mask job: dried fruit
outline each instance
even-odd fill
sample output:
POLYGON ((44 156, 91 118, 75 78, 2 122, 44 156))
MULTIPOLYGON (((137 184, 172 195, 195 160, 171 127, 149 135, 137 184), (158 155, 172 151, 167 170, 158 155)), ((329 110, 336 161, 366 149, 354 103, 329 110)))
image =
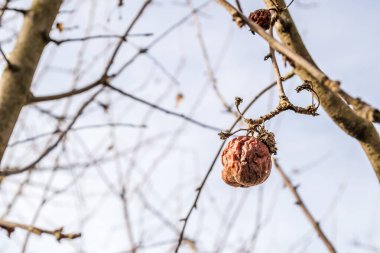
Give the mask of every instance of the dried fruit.
POLYGON ((259 25, 264 29, 267 30, 270 28, 271 20, 271 14, 270 10, 264 9, 259 9, 255 11, 250 13, 249 18, 251 20, 255 23, 259 25))
POLYGON ((229 185, 236 187, 247 187, 257 185, 262 183, 269 177, 271 169, 271 155, 267 146, 255 137, 239 136, 230 141, 227 146, 223 151, 222 156, 222 163, 223 167, 222 176, 223 181, 229 185))

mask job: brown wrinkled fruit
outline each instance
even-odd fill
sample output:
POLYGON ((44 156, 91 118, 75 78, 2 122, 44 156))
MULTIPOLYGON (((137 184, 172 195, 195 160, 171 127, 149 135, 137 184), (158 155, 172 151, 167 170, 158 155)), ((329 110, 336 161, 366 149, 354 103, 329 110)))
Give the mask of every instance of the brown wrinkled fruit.
POLYGON ((239 136, 230 141, 227 146, 223 151, 222 156, 222 166, 223 164, 222 177, 223 181, 229 185, 236 187, 248 187, 257 185, 262 183, 269 177, 271 169, 271 155, 267 146, 255 137, 239 136))
POLYGON ((271 20, 271 14, 270 10, 264 9, 259 9, 255 11, 250 13, 249 18, 251 20, 255 23, 259 25, 264 29, 267 30, 270 28, 271 20))

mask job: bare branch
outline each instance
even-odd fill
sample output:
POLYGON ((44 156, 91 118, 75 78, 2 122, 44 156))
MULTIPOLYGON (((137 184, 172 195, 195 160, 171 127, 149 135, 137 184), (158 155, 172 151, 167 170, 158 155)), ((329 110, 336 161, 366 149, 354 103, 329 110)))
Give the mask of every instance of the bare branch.
MULTIPOLYGON (((275 52, 275 51, 270 45, 270 57, 273 67, 277 82, 278 91, 278 95, 280 99, 282 98, 286 98, 286 97, 282 83, 282 79, 281 75, 277 62, 275 52)), ((271 23, 270 32, 270 34, 273 38, 273 26, 271 23)))
POLYGON ((106 84, 106 86, 122 95, 132 99, 153 108, 170 115, 174 116, 179 117, 194 124, 210 130, 220 131, 220 129, 219 128, 208 125, 195 120, 185 115, 170 111, 159 106, 146 101, 133 95, 126 92, 110 84, 106 84))
POLYGON ((327 237, 321 228, 319 222, 316 221, 309 210, 306 206, 299 194, 297 190, 297 186, 294 186, 279 164, 277 160, 277 159, 272 158, 273 163, 275 167, 280 174, 286 186, 290 191, 296 199, 296 203, 301 209, 305 215, 306 217, 313 227, 322 241, 325 245, 330 253, 336 253, 336 251, 333 245, 329 239, 327 237))
POLYGON ((132 248, 131 253, 136 253, 138 248, 134 238, 134 235, 131 224, 129 207, 128 204, 129 204, 129 200, 126 195, 126 189, 124 185, 123 184, 122 189, 120 195, 120 200, 121 200, 124 217, 126 228, 127 230, 129 243, 130 243, 132 248))
POLYGON ((355 98, 350 95, 346 92, 339 86, 337 86, 337 91, 336 91, 348 104, 352 106, 356 113, 358 115, 364 119, 368 120, 368 121, 376 123, 380 123, 380 111, 376 108, 359 98, 355 98))
POLYGON ((205 63, 207 72, 208 78, 217 97, 219 99, 223 106, 227 111, 227 112, 234 113, 231 108, 226 101, 224 97, 221 93, 218 87, 217 83, 217 79, 211 64, 207 48, 203 37, 201 25, 198 15, 193 6, 191 0, 187 0, 187 2, 193 13, 193 22, 195 26, 196 31, 196 35, 201 48, 203 59, 205 63))
POLYGON ((20 13, 24 15, 27 14, 28 10, 24 9, 15 8, 7 7, 0 7, 0 11, 2 11, 1 15, 0 13, 0 18, 3 14, 4 13, 6 12, 4 11, 12 11, 20 13))
POLYGON ((314 116, 315 116, 319 115, 316 113, 317 107, 312 106, 308 106, 307 108, 296 106, 291 103, 286 96, 285 97, 281 97, 281 98, 278 105, 275 110, 272 111, 264 115, 259 118, 254 120, 250 119, 247 119, 247 122, 252 126, 259 125, 271 119, 276 116, 282 112, 289 110, 293 111, 296 113, 314 116))
POLYGON ((113 34, 107 35, 95 35, 78 38, 72 38, 57 40, 59 39, 54 39, 50 37, 49 40, 50 41, 57 45, 61 45, 63 43, 77 42, 81 42, 90 40, 99 39, 105 39, 116 38, 120 39, 124 41, 127 41, 127 37, 146 37, 151 36, 154 34, 152 33, 142 33, 140 34, 130 34, 126 36, 120 35, 111 35, 113 34))
POLYGON ((162 40, 177 28, 183 24, 190 18, 192 17, 193 13, 196 13, 207 6, 212 0, 207 0, 207 1, 196 8, 189 14, 179 20, 172 25, 161 34, 154 39, 149 45, 143 48, 142 48, 125 63, 114 73, 109 75, 112 78, 118 75, 122 72, 138 58, 138 56, 139 56, 148 52, 150 48, 151 48, 155 45, 162 40))
POLYGON ((8 176, 18 174, 32 169, 45 157, 52 151, 57 147, 62 140, 67 134, 84 111, 87 106, 103 91, 104 87, 98 91, 93 95, 82 105, 73 119, 67 127, 59 136, 55 142, 51 145, 34 161, 28 165, 23 168, 19 169, 15 169, 11 170, 7 169, 3 170, 0 171, 0 176, 8 176))
POLYGON ((49 101, 56 100, 69 97, 80 94, 84 92, 88 91, 104 83, 104 81, 102 77, 101 79, 87 85, 83 87, 78 89, 74 89, 70 91, 59 94, 46 96, 38 96, 36 97, 32 95, 30 95, 28 100, 28 104, 41 102, 45 102, 49 101))
POLYGON ((236 4, 237 7, 240 12, 243 13, 243 10, 241 5, 240 0, 235 0, 236 4))
POLYGON ((145 10, 152 1, 153 0, 145 0, 142 6, 139 11, 134 18, 122 37, 119 41, 110 59, 109 60, 108 64, 107 64, 104 72, 104 76, 107 76, 110 69, 121 47, 124 42, 126 37, 127 37, 134 26, 141 17, 145 10))
POLYGON ((61 241, 63 239, 75 239, 81 236, 81 234, 79 233, 63 233, 63 227, 53 230, 48 230, 37 227, 14 222, 11 222, 0 219, 0 228, 1 228, 7 231, 9 237, 14 232, 16 228, 22 229, 34 234, 39 235, 46 234, 54 236, 57 240, 57 241, 61 241))
MULTIPOLYGON (((215 0, 219 3, 231 14, 237 24, 240 26, 247 24, 251 30, 257 33, 268 42, 270 46, 293 61, 296 64, 295 71, 303 80, 312 82, 315 89, 318 95, 321 99, 321 104, 329 115, 339 127, 349 135, 358 140, 372 165, 378 179, 380 182, 380 138, 378 133, 372 123, 357 115, 332 89, 340 84, 336 81, 330 80, 327 75, 320 70, 315 64, 305 48, 299 35, 287 10, 282 11, 280 18, 281 22, 286 22, 286 28, 282 25, 278 31, 283 41, 287 42, 292 48, 285 46, 276 40, 262 28, 257 24, 250 20, 225 0, 215 0), (290 27, 293 27, 289 36, 290 27)), ((268 0, 267 4, 273 7, 273 3, 268 0)), ((280 5, 284 6, 283 0, 280 0, 280 5)))
MULTIPOLYGON (((112 123, 88 125, 76 127, 71 129, 71 131, 78 131, 83 130, 100 128, 107 127, 115 128, 118 127, 139 128, 145 128, 148 126, 144 125, 137 125, 128 123, 114 122, 116 123, 110 122, 112 123)), ((36 140, 43 137, 59 134, 63 131, 58 129, 56 130, 51 132, 39 134, 28 138, 13 142, 9 144, 8 143, 8 148, 14 147, 20 144, 36 140)))
POLYGON ((5 69, 0 80, 0 144, 0 161, 1 161, 8 142, 19 115, 28 98, 30 88, 35 72, 41 56, 46 45, 46 41, 42 38, 41 33, 49 33, 51 29, 52 25, 62 3, 62 0, 33 0, 29 11, 34 15, 26 15, 12 52, 11 52, 9 61, 18 67, 18 71, 14 71, 8 68, 5 69))
MULTIPOLYGON (((180 247, 182 243, 187 225, 190 217, 193 211, 196 209, 198 201, 200 197, 200 195, 206 183, 208 178, 211 173, 216 162, 222 150, 224 145, 227 141, 225 139, 221 144, 213 159, 211 164, 206 173, 199 187, 196 189, 197 193, 195 198, 186 216, 182 219, 183 223, 182 228, 180 233, 175 251, 175 253, 178 253, 180 247)), ((226 131, 230 133, 239 122, 242 118, 242 117, 257 100, 263 95, 277 84, 276 82, 273 82, 265 88, 257 95, 251 101, 236 119, 229 129, 226 131)), ((290 78, 295 74, 291 73, 286 77, 290 78)))
POLYGON ((17 66, 11 63, 10 60, 9 60, 4 52, 1 47, 1 43, 0 45, 0 53, 6 62, 9 68, 9 69, 13 70, 17 70, 17 66))

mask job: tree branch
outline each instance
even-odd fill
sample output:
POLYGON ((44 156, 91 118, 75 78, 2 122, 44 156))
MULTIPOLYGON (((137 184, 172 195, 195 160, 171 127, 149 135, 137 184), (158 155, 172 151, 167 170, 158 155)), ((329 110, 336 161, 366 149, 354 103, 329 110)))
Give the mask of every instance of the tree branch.
MULTIPOLYGON (((314 88, 320 99, 321 104, 327 113, 340 128, 346 133, 359 141, 369 160, 379 180, 380 180, 380 137, 372 123, 357 115, 333 90, 334 87, 339 86, 339 82, 328 79, 330 78, 317 67, 308 53, 287 10, 282 12, 277 23, 277 31, 284 45, 280 43, 267 33, 261 27, 250 20, 225 0, 215 0, 219 3, 231 14, 234 20, 240 27, 247 23, 248 27, 258 34, 269 43, 269 45, 280 53, 284 55, 295 63, 295 71, 303 80, 312 82, 314 88)), ((265 0, 268 6, 273 7, 273 3, 269 0, 265 0)), ((286 6, 283 0, 279 0, 281 6, 286 6)))
POLYGON ((37 235, 48 234, 53 236, 58 240, 56 241, 60 241, 63 239, 75 239, 81 236, 81 234, 79 233, 63 233, 63 227, 53 230, 48 230, 33 226, 31 226, 14 222, 11 222, 0 219, 0 228, 1 228, 7 231, 9 237, 14 232, 16 228, 18 228, 29 232, 37 235))
POLYGON ((59 39, 54 39, 50 37, 47 39, 57 45, 59 45, 63 43, 76 42, 80 42, 89 40, 100 39, 105 39, 116 38, 126 41, 127 37, 135 37, 139 36, 144 37, 152 36, 154 34, 152 33, 142 33, 140 34, 129 34, 128 36, 118 35, 111 35, 113 34, 106 35, 108 34, 100 35, 95 35, 78 38, 72 38, 57 40, 59 39))
POLYGON ((296 199, 296 203, 301 209, 312 226, 317 233, 320 238, 327 248, 330 253, 336 253, 336 251, 333 245, 327 237, 321 228, 319 222, 316 221, 298 193, 297 188, 299 186, 294 186, 279 164, 277 160, 277 159, 272 158, 273 163, 275 167, 279 173, 284 182, 284 183, 296 199))
POLYGON ((170 111, 159 106, 151 103, 135 96, 124 91, 110 84, 106 84, 106 86, 115 91, 126 97, 127 97, 151 107, 167 114, 179 117, 194 124, 210 130, 220 131, 220 129, 200 122, 189 117, 185 115, 170 111))
POLYGON ((8 68, 13 71, 17 70, 17 66, 13 65, 10 61, 1 47, 1 43, 0 45, 0 53, 5 61, 6 61, 8 68))
POLYGON ((22 107, 26 104, 29 94, 29 92, 33 77, 43 51, 47 43, 42 37, 40 32, 49 33, 63 0, 34 0, 30 9, 25 16, 23 24, 17 40, 13 50, 9 56, 9 62, 17 66, 17 72, 9 68, 5 68, 0 80, 0 163, 17 120, 22 107))
MULTIPOLYGON (((208 51, 207 48, 202 32, 201 24, 197 13, 194 8, 191 0, 187 0, 187 3, 193 13, 193 21, 196 31, 196 36, 200 45, 203 59, 205 63, 208 77, 214 91, 218 99, 219 99, 223 106, 227 111, 227 112, 234 113, 222 94, 219 89, 216 76, 211 64, 208 51)), ((235 111, 235 116, 237 116, 236 112, 235 111)))
MULTIPOLYGON (((137 125, 129 123, 117 122, 109 122, 111 123, 101 124, 97 124, 87 125, 76 127, 71 128, 71 131, 79 131, 84 130, 101 128, 105 127, 110 128, 116 128, 120 127, 131 128, 147 128, 147 126, 145 125, 137 125)), ((20 140, 8 144, 8 148, 14 147, 20 144, 26 143, 29 142, 34 141, 43 137, 45 137, 60 134, 62 133, 62 130, 58 129, 57 130, 40 134, 33 136, 20 140)))
POLYGON ((380 123, 380 111, 376 108, 370 105, 363 101, 359 98, 355 98, 350 95, 346 92, 339 86, 336 88, 338 88, 337 92, 348 104, 352 106, 356 113, 356 114, 365 119, 371 122, 378 123, 380 123))
POLYGON ((78 89, 74 89, 70 91, 59 94, 53 95, 43 96, 39 96, 35 97, 34 95, 30 95, 27 102, 28 104, 41 102, 45 102, 49 101, 56 100, 69 97, 80 94, 87 91, 92 89, 102 84, 103 84, 104 80, 102 79, 100 79, 83 87, 78 89))
POLYGON ((78 111, 75 116, 65 130, 61 132, 59 136, 55 142, 46 148, 46 150, 36 159, 31 163, 23 168, 19 169, 10 169, 0 170, 0 177, 3 177, 22 173, 23 172, 28 171, 35 168, 36 165, 43 159, 52 151, 56 148, 63 139, 72 128, 76 122, 82 114, 88 105, 103 91, 104 87, 98 91, 93 95, 82 105, 78 111))
POLYGON ((105 68, 104 75, 104 76, 108 76, 108 73, 122 45, 125 40, 125 39, 129 34, 132 29, 137 22, 142 16, 146 8, 151 4, 152 0, 145 0, 143 4, 138 12, 125 32, 122 37, 119 41, 113 53, 110 58, 108 63, 105 68))
MULTIPOLYGON (((278 92, 279 99, 286 98, 285 92, 282 83, 282 79, 281 75, 276 58, 275 51, 271 46, 269 47, 270 53, 270 57, 273 67, 277 82, 278 92)), ((270 32, 270 34, 273 38, 273 27, 271 23, 270 32)))
POLYGON ((6 7, 0 7, 0 10, 3 12, 0 14, 0 18, 2 16, 5 11, 12 11, 20 13, 24 15, 26 15, 28 11, 29 10, 16 8, 6 7))
MULTIPOLYGON (((206 183, 208 178, 211 173, 218 158, 226 141, 225 139, 221 144, 217 152, 200 185, 196 190, 197 194, 185 218, 181 219, 183 222, 182 228, 180 233, 175 251, 175 253, 178 253, 180 247, 184 238, 185 231, 192 212, 197 208, 197 204, 200 197, 202 191, 206 183)), ((243 116, 256 101, 263 95, 272 88, 277 85, 276 81, 266 87, 254 97, 241 113, 227 131, 227 132, 231 132, 234 128, 240 121, 243 117, 243 116)), ((287 80, 293 77, 295 73, 289 73, 283 80, 287 80)))
MULTIPOLYGON (((349 135, 358 140, 372 165, 378 179, 380 182, 380 140, 379 135, 372 123, 367 117, 362 117, 363 113, 356 113, 342 100, 340 96, 348 98, 348 94, 341 90, 339 82, 330 80, 326 75, 324 79, 319 78, 314 73, 309 71, 303 64, 292 59, 295 63, 295 71, 298 76, 305 81, 311 81, 316 92, 320 99, 322 107, 338 126, 349 135)), ((288 10, 284 10, 280 15, 279 19, 276 25, 277 32, 284 45, 288 45, 290 50, 308 61, 314 69, 323 74, 313 60, 305 46, 299 33, 292 19, 288 10)), ((269 0, 265 0, 268 7, 273 7, 273 3, 269 0)), ((278 0, 280 6, 287 6, 283 0, 278 0)), ((362 112, 366 110, 359 110, 364 107, 357 106, 357 110, 362 112)), ((370 110, 375 113, 376 109, 370 110)), ((290 58, 289 55, 285 55, 290 58)))

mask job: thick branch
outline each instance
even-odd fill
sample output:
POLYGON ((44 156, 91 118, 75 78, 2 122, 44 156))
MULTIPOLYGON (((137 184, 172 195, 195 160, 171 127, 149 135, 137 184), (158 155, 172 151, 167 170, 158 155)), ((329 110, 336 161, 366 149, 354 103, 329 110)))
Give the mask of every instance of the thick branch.
POLYGON ((338 88, 339 88, 337 92, 346 102, 352 106, 356 113, 356 114, 365 119, 372 122, 376 123, 380 123, 380 111, 376 108, 365 102, 359 98, 355 98, 350 95, 346 92, 339 86, 338 88))
POLYGON ((7 67, 4 71, 0 80, 0 162, 9 140, 22 107, 26 104, 33 77, 44 48, 47 42, 43 38, 42 33, 49 34, 55 18, 59 10, 62 0, 34 0, 30 9, 26 14, 23 24, 14 48, 9 56, 9 60, 13 65, 17 66, 17 70, 7 67))
MULTIPOLYGON (((327 113, 342 130, 359 141, 373 167, 378 178, 380 181, 380 137, 372 123, 357 115, 333 90, 340 82, 330 80, 327 75, 320 70, 315 64, 306 49, 292 20, 288 11, 283 11, 280 17, 276 27, 283 44, 279 42, 267 33, 258 25, 251 21, 225 0, 215 0, 219 3, 231 14, 235 22, 240 26, 247 24, 249 28, 258 34, 268 42, 270 46, 291 60, 295 65, 295 71, 303 80, 312 82, 315 90, 320 99, 321 104, 327 113)), ((273 7, 273 3, 269 0, 265 0, 268 6, 273 7)), ((285 6, 284 1, 280 0, 280 6, 285 6)))
MULTIPOLYGON (((329 80, 326 76, 322 79, 311 72, 300 62, 295 61, 295 71, 298 76, 305 81, 312 81, 314 88, 320 99, 322 107, 338 126, 345 132, 359 141, 374 169, 378 179, 380 180, 380 140, 379 135, 372 123, 354 112, 334 91, 338 91, 338 94, 343 95, 338 82, 329 80)), ((313 68, 322 73, 312 59, 312 58, 305 46, 299 33, 287 9, 281 13, 279 20, 276 25, 277 32, 283 44, 288 46, 291 51, 296 53, 300 56, 309 61, 313 68)), ((268 7, 273 7, 273 3, 269 0, 265 0, 268 7)), ((285 6, 284 0, 278 0, 280 6, 285 6)))

